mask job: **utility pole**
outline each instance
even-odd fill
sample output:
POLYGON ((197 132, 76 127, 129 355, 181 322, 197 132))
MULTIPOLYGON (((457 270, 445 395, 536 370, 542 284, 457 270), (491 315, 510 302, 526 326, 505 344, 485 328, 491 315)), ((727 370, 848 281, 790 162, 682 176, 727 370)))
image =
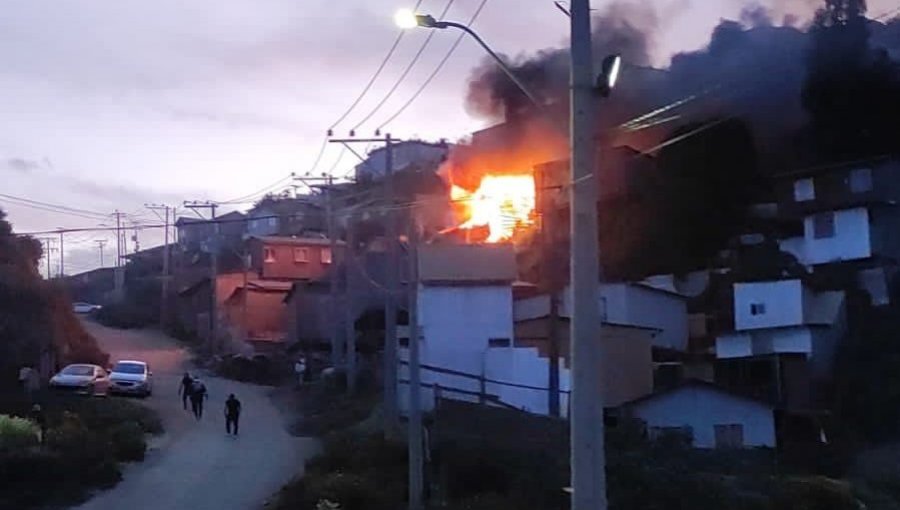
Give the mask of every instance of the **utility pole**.
POLYGON ((395 202, 393 177, 393 146, 394 140, 389 133, 382 138, 360 139, 331 139, 330 143, 340 143, 346 146, 351 143, 385 143, 385 172, 384 199, 386 207, 385 218, 385 225, 387 248, 385 307, 384 364, 383 391, 384 431, 387 435, 391 434, 394 426, 398 420, 397 400, 398 368, 397 348, 396 300, 399 292, 398 283, 399 256, 396 214, 393 208, 395 202))
POLYGON ((418 233, 416 224, 414 220, 410 221, 408 254, 409 260, 408 316, 409 392, 409 419, 408 442, 409 472, 409 510, 422 510, 424 461, 421 398, 421 378, 419 346, 419 329, 417 307, 418 279, 418 233))
POLYGON ((145 204, 145 206, 159 216, 157 211, 164 210, 164 228, 164 239, 161 288, 160 315, 160 327, 165 329, 167 321, 169 306, 168 307, 169 290, 170 268, 169 212, 171 208, 167 205, 145 204))
POLYGON ((199 201, 184 201, 184 207, 197 211, 199 209, 209 209, 213 226, 213 237, 210 249, 210 277, 209 334, 209 342, 210 354, 214 354, 217 346, 217 300, 216 296, 217 290, 218 260, 220 244, 219 235, 219 226, 216 220, 216 209, 218 205, 212 202, 207 201, 203 202, 199 201))
POLYGON ((116 236, 117 240, 116 255, 116 260, 115 267, 120 267, 123 254, 123 236, 121 226, 121 221, 123 214, 117 210, 113 214, 116 220, 116 236))
POLYGON ((98 245, 99 250, 100 262, 100 267, 102 268, 104 267, 104 263, 103 250, 107 242, 108 241, 104 239, 102 240, 97 240, 93 241, 98 245))
POLYGON ((333 177, 329 175, 325 177, 326 183, 326 220, 332 260, 329 277, 329 291, 331 307, 330 315, 332 319, 330 327, 331 358, 332 366, 337 367, 342 364, 342 352, 338 328, 339 324, 338 288, 338 274, 336 260, 337 237, 336 228, 333 183, 333 177))
POLYGON ((357 362, 355 322, 356 318, 355 281, 356 246, 355 235, 355 218, 352 214, 347 221, 347 231, 344 261, 345 273, 345 292, 347 301, 345 305, 346 313, 345 325, 347 390, 350 395, 355 394, 357 379, 357 362))
POLYGON ((65 273, 64 268, 64 232, 60 229, 59 236, 59 251, 60 255, 59 266, 59 278, 63 278, 65 273))
POLYGON ((44 255, 46 262, 46 278, 48 281, 52 278, 51 271, 51 254, 54 249, 51 244, 54 240, 49 237, 42 237, 36 239, 44 244, 44 255))
POLYGON ((550 233, 554 231, 551 224, 552 213, 546 176, 546 169, 541 169, 536 176, 536 184, 538 188, 540 220, 541 250, 541 269, 540 273, 544 291, 548 293, 549 307, 547 322, 547 335, 549 366, 548 383, 548 408, 550 416, 561 417, 560 394, 560 358, 558 316, 558 293, 560 289, 559 280, 556 276, 556 259, 553 255, 553 240, 550 233))
MULTIPOLYGON (((338 238, 337 233, 336 210, 334 191, 334 179, 332 175, 323 175, 320 177, 294 176, 294 181, 299 182, 308 187, 320 186, 324 185, 325 189, 326 211, 326 223, 332 259, 331 268, 329 276, 329 298, 331 306, 329 327, 331 351, 330 359, 333 367, 337 367, 343 364, 343 353, 345 345, 341 344, 340 319, 338 300, 339 296, 337 261, 337 248, 338 238)), ((300 186, 295 185, 295 189, 300 186)))
POLYGON ((571 104, 570 148, 571 156, 570 214, 572 311, 571 315, 570 348, 572 375, 570 407, 570 440, 572 496, 572 510, 607 510, 606 490, 604 420, 601 385, 602 359, 599 341, 601 325, 597 295, 600 278, 597 207, 597 184, 593 178, 596 153, 593 135, 595 110, 594 103, 590 11, 590 0, 570 0, 571 78, 570 96, 571 104))

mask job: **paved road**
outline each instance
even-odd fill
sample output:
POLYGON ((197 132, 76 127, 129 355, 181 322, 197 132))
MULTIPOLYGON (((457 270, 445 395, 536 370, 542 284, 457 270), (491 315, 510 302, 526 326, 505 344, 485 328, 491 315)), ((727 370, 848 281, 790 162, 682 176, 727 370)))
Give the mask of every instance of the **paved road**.
POLYGON ((303 461, 315 452, 315 440, 291 437, 286 431, 283 419, 268 397, 266 388, 208 376, 203 377, 210 394, 206 413, 200 422, 182 409, 177 390, 180 377, 189 366, 187 353, 169 338, 155 331, 110 329, 87 321, 86 326, 113 359, 137 359, 149 361, 154 373, 154 395, 144 402, 160 412, 166 428, 166 435, 153 441, 145 461, 127 466, 121 483, 111 490, 100 493, 77 509, 84 510, 126 509, 131 510, 249 510, 259 508, 266 499, 302 470, 303 461), (235 393, 243 404, 240 438, 226 436, 222 411, 228 393, 235 393))

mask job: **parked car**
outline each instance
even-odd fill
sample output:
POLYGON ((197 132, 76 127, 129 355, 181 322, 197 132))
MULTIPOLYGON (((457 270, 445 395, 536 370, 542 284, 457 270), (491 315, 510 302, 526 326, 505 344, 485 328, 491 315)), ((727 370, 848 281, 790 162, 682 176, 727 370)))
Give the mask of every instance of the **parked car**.
POLYGON ((81 302, 73 303, 73 309, 74 313, 81 314, 89 314, 98 311, 102 308, 101 305, 92 304, 88 303, 81 302))
POLYGON ((67 366, 62 370, 51 378, 49 384, 52 389, 70 391, 81 394, 92 395, 107 395, 109 390, 110 383, 109 376, 106 370, 98 365, 88 364, 73 364, 67 366))
POLYGON ((124 394, 139 395, 145 397, 152 394, 153 388, 152 372, 149 366, 146 362, 130 360, 123 360, 117 362, 112 368, 109 375, 110 383, 110 392, 114 394, 124 394))

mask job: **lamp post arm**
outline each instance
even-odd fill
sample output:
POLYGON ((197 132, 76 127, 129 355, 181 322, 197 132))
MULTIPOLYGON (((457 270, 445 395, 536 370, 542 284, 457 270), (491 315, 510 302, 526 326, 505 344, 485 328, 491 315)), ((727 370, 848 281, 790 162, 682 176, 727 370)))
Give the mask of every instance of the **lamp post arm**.
POLYGON ((451 27, 461 29, 478 42, 481 47, 492 57, 504 72, 538 109, 543 107, 537 98, 520 79, 516 76, 512 70, 500 56, 490 48, 480 36, 466 25, 451 21, 436 21, 433 28, 444 28, 451 27))

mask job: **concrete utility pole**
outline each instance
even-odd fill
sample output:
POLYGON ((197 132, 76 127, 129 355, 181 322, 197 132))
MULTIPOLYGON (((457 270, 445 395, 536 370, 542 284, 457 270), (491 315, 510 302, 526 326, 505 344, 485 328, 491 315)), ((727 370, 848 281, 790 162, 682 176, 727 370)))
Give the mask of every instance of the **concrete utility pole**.
POLYGON ((98 245, 99 250, 99 254, 100 266, 102 269, 104 266, 104 260, 103 251, 105 246, 107 242, 106 240, 97 240, 93 241, 98 245))
POLYGON ((117 210, 113 214, 116 220, 116 235, 117 239, 116 256, 116 260, 115 267, 120 267, 123 253, 123 238, 121 222, 122 216, 125 215, 117 210))
MULTIPOLYGON (((170 271, 170 267, 169 212, 171 208, 167 205, 145 204, 145 206, 152 211, 159 217, 158 210, 164 210, 164 217, 159 218, 164 220, 164 236, 163 261, 161 287, 160 316, 160 327, 164 329, 167 321, 169 306, 168 307, 170 271)), ((173 212, 173 220, 174 218, 174 210, 173 212)))
POLYGON ((597 184, 593 178, 596 153, 593 135, 595 110, 594 101, 590 12, 590 0, 570 0, 571 21, 571 131, 570 138, 571 160, 570 210, 572 311, 571 318, 571 356, 572 378, 570 408, 570 432, 572 499, 571 510, 603 510, 607 509, 605 467, 604 418, 601 385, 602 360, 599 341, 601 325, 597 295, 600 278, 597 207, 597 184))
POLYGON ((210 267, 210 285, 209 340, 210 353, 215 354, 217 343, 217 290, 218 260, 220 248, 219 229, 219 225, 216 219, 216 209, 218 205, 212 202, 207 201, 203 202, 197 201, 184 201, 184 207, 197 211, 199 209, 209 209, 210 211, 213 228, 213 238, 210 253, 211 262, 210 267))
POLYGON ((46 279, 49 280, 51 279, 51 261, 50 259, 52 250, 54 249, 50 246, 54 239, 47 237, 41 237, 36 239, 44 244, 44 255, 46 262, 46 279))
POLYGON ((385 144, 385 174, 384 199, 386 207, 385 218, 385 237, 387 244, 387 252, 385 306, 385 329, 383 393, 384 432, 389 435, 398 420, 397 399, 398 370, 397 347, 396 301, 399 291, 398 280, 399 258, 396 212, 393 208, 395 201, 393 181, 393 148, 394 140, 389 133, 382 138, 362 139, 331 139, 330 143, 340 143, 346 146, 351 143, 376 143, 381 142, 385 144))
POLYGON ((421 378, 419 346, 419 329, 417 307, 418 277, 418 233, 415 221, 411 221, 409 232, 409 252, 408 327, 409 345, 408 349, 409 357, 409 419, 408 442, 409 472, 409 510, 422 510, 423 486, 424 454, 421 400, 421 378))

